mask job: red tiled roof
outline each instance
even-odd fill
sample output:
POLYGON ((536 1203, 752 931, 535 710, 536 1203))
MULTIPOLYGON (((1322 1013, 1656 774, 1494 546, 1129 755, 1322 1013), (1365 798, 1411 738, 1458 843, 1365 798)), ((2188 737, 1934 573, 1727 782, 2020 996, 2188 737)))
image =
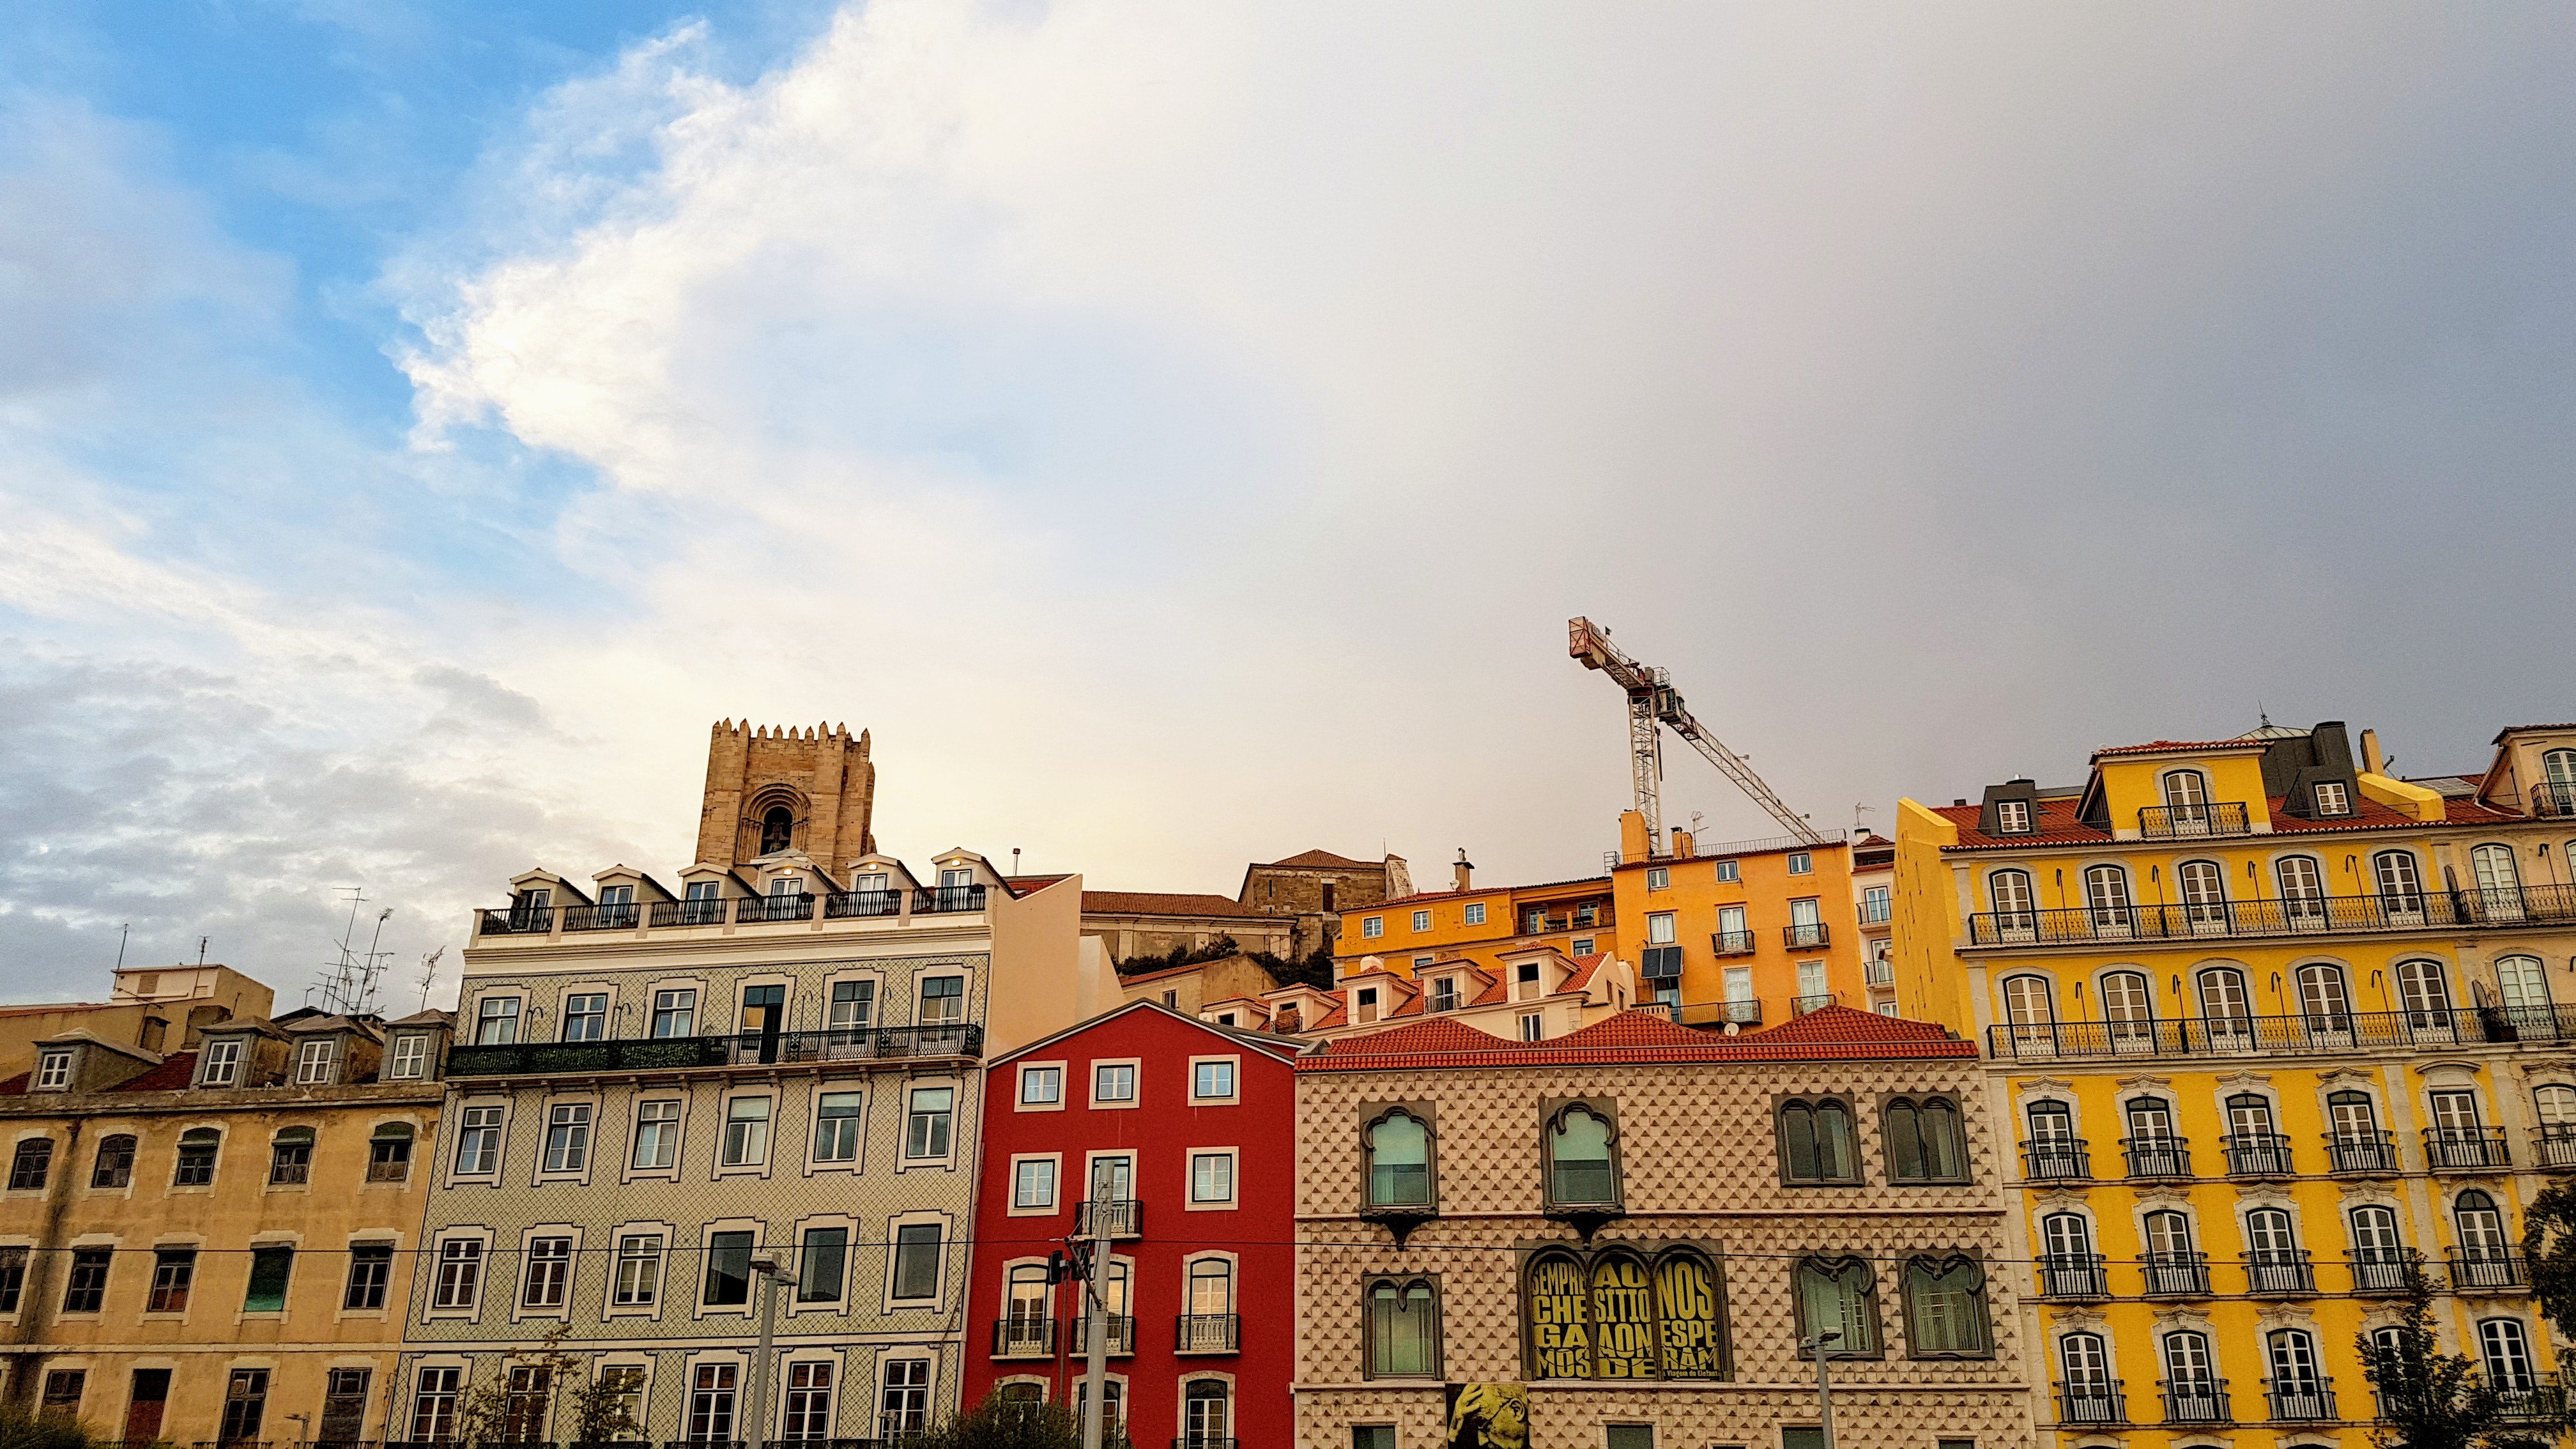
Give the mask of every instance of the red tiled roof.
POLYGON ((1321 849, 1311 849, 1281 860, 1265 863, 1271 867, 1288 868, 1381 868, 1382 863, 1350 859, 1321 849))
POLYGON ((117 1086, 114 1090, 124 1092, 170 1091, 185 1089, 192 1080, 198 1053, 192 1051, 175 1053, 167 1057, 157 1066, 117 1086))
POLYGON ((1745 1035, 1741 1040, 1775 1043, 1822 1043, 1840 1046, 1871 1042, 1912 1043, 1945 1047, 1935 1055, 1963 1054, 1945 1048, 1967 1048, 1965 1054, 1974 1055, 1974 1044, 1961 1040, 1937 1024, 1884 1015, 1836 1004, 1803 1014, 1778 1025, 1745 1035))
POLYGON ((2090 758, 2096 760, 2112 756, 2147 753, 2227 748, 2266 749, 2271 742, 2263 739, 2230 738, 2226 739, 2194 741, 2158 740, 2138 744, 2097 748, 2090 758))
POLYGON ((1562 993, 1574 993, 1586 990, 1602 965, 1610 959, 1609 953, 1596 952, 1579 958, 1572 958, 1575 967, 1558 991, 1562 993))
POLYGON ((1238 919, 1264 919, 1263 913, 1242 905, 1234 899, 1212 894, 1186 893, 1097 891, 1085 889, 1082 893, 1082 910, 1088 914, 1149 915, 1184 917, 1218 917, 1238 919))
POLYGON ((1654 1013, 1627 1011, 1553 1041, 1526 1044, 1505 1041, 1446 1018, 1332 1043, 1296 1063, 1299 1071, 1415 1070, 1591 1064, 1651 1064, 1741 1061, 1791 1062, 1872 1059, 1975 1058, 1976 1046, 1935 1026, 1833 1006, 1770 1030, 1729 1039, 1681 1027, 1654 1013))

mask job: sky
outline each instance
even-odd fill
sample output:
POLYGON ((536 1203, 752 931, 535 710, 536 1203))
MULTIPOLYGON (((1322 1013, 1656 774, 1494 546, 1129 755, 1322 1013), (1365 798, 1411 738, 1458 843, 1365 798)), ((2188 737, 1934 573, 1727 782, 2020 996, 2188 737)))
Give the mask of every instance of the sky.
MULTIPOLYGON (((2379 730, 2403 774, 2478 768, 2498 727, 2576 717, 2570 383, 2576 383, 2576 18, 2546 5, 1223 5, 1179 1, 21 0, 0 45, 0 961, 12 999, 98 996, 113 962, 228 961, 300 1000, 363 890, 393 958, 388 1005, 451 997, 468 915, 521 870, 685 865, 709 724, 721 719, 870 730, 883 847, 918 860, 956 844, 1112 889, 1232 892, 1244 863, 1310 849, 1407 855, 1424 881, 1463 848, 1488 880, 1596 871, 1629 796, 1621 695, 1564 655, 1567 618, 1601 621, 1818 825, 1891 824, 1899 796, 1946 799, 2017 774, 2072 782, 2095 746, 2338 719, 2379 730)), ((1675 749, 1665 810, 1716 838, 1774 833, 1712 770, 1675 749)))

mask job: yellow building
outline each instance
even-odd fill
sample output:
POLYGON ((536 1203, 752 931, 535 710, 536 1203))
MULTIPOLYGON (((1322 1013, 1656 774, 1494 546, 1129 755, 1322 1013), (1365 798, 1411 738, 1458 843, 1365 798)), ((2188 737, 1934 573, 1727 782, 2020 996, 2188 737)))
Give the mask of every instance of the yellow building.
POLYGON ((10 1403, 78 1417, 99 1437, 138 1442, 364 1441, 388 1438, 386 1409, 403 1330, 442 1087, 438 1079, 450 1018, 432 1011, 391 1024, 304 1009, 276 1020, 239 1016, 206 1025, 195 1049, 165 1055, 78 1029, 37 1042, 32 1070, 0 1083, 0 1145, 9 1165, 0 1198, 0 1343, 10 1403))
POLYGON ((2482 775, 2408 781, 2388 776, 2375 740, 2330 722, 2305 732, 2268 727, 2241 738, 2103 748, 2080 785, 2052 789, 2018 778, 1942 807, 1902 802, 1895 867, 1894 982, 1908 1012, 1979 1034, 1996 1108, 2019 1126, 2018 1183, 2033 1271, 2027 1302, 2054 1381, 2043 1418, 2064 1445, 2363 1445, 2376 1410, 2353 1345, 2391 1320, 2408 1253, 2426 1258, 2446 1338, 2535 1416, 2556 1406, 2555 1353, 2529 1298, 2518 1252, 2521 1207, 2551 1173, 2576 1167, 2576 1009, 2564 1006, 2576 921, 2567 850, 2576 845, 2576 726, 2507 730, 2482 775))
POLYGON ((272 989, 221 964, 202 964, 125 968, 114 971, 108 1001, 39 1003, 0 1007, 0 1078, 33 1068, 36 1042, 74 1029, 104 1041, 138 1047, 153 1054, 195 1049, 199 1032, 211 1023, 238 1016, 266 1016, 274 1006, 272 989))

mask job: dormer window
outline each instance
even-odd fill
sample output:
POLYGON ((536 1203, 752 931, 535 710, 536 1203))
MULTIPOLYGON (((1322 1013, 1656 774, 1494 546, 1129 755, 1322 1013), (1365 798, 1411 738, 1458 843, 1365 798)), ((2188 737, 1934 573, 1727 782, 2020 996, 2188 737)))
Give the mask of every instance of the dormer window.
POLYGON ((422 1033, 406 1033, 395 1037, 392 1044, 391 1060, 386 1074, 391 1080, 416 1080, 426 1077, 428 1035, 422 1033))
POLYGON ((2319 782, 2314 788, 2315 813, 2320 816, 2343 816, 2351 813, 2349 795, 2346 784, 2339 781, 2319 782))
POLYGON ((2031 829, 2030 802, 2022 800, 2003 800, 1997 802, 1997 834, 2018 834, 2029 833, 2031 829))
POLYGON ((889 889, 889 876, 882 873, 857 875, 853 881, 853 891, 857 893, 883 893, 889 889))
POLYGON ((1514 998, 1524 1000, 1532 999, 1540 995, 1541 975, 1540 963, 1535 962, 1524 962, 1516 964, 1515 973, 1516 986, 1514 998))
POLYGON ((200 1077, 201 1086, 224 1087, 238 1085, 244 1044, 239 1038, 207 1042, 200 1077))
POLYGON ((1356 1002, 1355 1021, 1365 1024, 1377 1021, 1379 1013, 1379 994, 1377 988, 1362 988, 1356 994, 1356 1002))
POLYGON ((1429 1009, 1434 1012, 1446 1012, 1456 1010, 1459 1004, 1459 988, 1457 978, 1453 976, 1444 976, 1431 981, 1429 989, 1429 1009))
POLYGON ((305 1041, 299 1045, 296 1066, 296 1081, 298 1085, 328 1084, 333 1081, 336 1052, 336 1043, 328 1038, 305 1041))
POLYGON ((40 1056, 34 1085, 37 1090, 58 1091, 68 1090, 71 1083, 73 1053, 68 1050, 43 1052, 40 1056))

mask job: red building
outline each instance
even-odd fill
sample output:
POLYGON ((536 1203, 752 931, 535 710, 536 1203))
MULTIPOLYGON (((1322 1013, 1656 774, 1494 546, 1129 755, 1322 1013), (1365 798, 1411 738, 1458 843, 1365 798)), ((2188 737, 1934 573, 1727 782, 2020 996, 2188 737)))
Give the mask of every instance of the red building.
POLYGON ((1106 1286, 1110 1307, 1106 1399, 1135 1445, 1182 1441, 1222 1449, 1291 1449, 1295 1319, 1293 1225, 1296 1043, 1194 1021, 1151 1001, 1134 1002, 989 1064, 962 1396, 970 1406, 989 1393, 1078 1404, 1087 1348, 1079 1285, 1047 1285, 1048 1257, 1103 1215, 1116 1235, 1106 1286))

